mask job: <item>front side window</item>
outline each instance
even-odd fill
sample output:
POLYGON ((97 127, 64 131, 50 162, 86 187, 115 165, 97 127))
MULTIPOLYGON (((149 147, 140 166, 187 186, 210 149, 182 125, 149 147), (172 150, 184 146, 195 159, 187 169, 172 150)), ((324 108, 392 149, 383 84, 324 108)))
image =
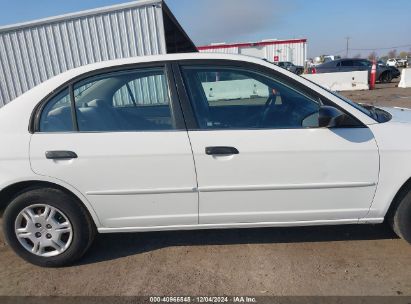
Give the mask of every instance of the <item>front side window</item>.
POLYGON ((305 95, 296 89, 281 82, 255 72, 237 68, 203 67, 183 67, 182 71, 185 83, 200 129, 261 129, 284 128, 297 128, 318 127, 318 115, 320 106, 319 102, 305 95))
POLYGON ((73 126, 70 95, 68 89, 65 89, 50 100, 48 102, 44 108, 40 117, 39 132, 71 132, 74 130, 73 126))
POLYGON ((101 132, 105 131, 109 132, 122 131, 144 131, 171 130, 175 128, 170 102, 169 93, 164 70, 160 68, 154 68, 110 73, 93 77, 80 82, 74 85, 75 105, 79 131, 88 132, 101 132))
POLYGON ((344 67, 352 67, 354 66, 354 62, 351 60, 345 60, 341 61, 341 66, 344 67))
POLYGON ((354 61, 354 66, 361 67, 367 67, 371 65, 369 61, 363 60, 356 60, 358 61, 354 61))

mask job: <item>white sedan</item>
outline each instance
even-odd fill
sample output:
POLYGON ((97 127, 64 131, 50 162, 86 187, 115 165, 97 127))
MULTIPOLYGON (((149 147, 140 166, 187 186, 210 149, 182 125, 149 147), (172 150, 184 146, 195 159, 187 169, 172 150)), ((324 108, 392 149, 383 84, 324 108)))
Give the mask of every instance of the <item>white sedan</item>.
POLYGON ((60 266, 72 263, 86 252, 96 233, 135 232, 170 230, 349 224, 376 224, 388 220, 399 236, 411 243, 411 111, 406 109, 382 109, 358 105, 272 64, 249 57, 213 54, 180 54, 126 59, 97 63, 68 71, 34 88, 0 110, 0 200, 3 211, 3 228, 7 242, 21 257, 34 264, 44 266, 60 266))

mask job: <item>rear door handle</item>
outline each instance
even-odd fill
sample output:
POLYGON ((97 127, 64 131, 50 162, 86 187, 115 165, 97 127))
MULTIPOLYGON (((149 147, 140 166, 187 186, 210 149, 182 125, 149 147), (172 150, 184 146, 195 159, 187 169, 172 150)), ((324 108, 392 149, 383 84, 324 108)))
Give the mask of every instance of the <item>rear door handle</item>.
POLYGON ((238 155, 239 153, 239 152, 236 148, 232 147, 218 146, 216 147, 206 147, 205 151, 207 155, 219 156, 232 155, 238 155))
POLYGON ((47 151, 45 154, 47 159, 56 160, 67 160, 79 158, 75 152, 69 151, 47 151))

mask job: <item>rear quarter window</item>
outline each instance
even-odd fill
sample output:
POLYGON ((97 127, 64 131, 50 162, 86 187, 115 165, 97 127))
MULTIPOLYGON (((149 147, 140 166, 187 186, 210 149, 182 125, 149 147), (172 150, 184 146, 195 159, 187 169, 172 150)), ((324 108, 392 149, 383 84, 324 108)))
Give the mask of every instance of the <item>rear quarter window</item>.
POLYGON ((67 88, 55 96, 50 99, 44 108, 40 116, 39 129, 40 132, 70 132, 74 130, 72 118, 71 103, 70 94, 67 88))

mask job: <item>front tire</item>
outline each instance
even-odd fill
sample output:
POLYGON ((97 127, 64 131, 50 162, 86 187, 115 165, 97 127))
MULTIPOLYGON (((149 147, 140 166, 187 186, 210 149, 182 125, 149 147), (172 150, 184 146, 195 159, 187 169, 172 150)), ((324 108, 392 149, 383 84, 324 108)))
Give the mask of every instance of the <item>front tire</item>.
POLYGON ((49 267, 58 267, 70 265, 82 257, 90 246, 96 233, 94 223, 85 209, 75 198, 63 191, 52 188, 40 188, 29 190, 20 194, 9 204, 4 213, 3 220, 3 228, 6 241, 18 255, 30 263, 38 266, 49 267))
POLYGON ((395 202, 394 201, 394 206, 393 210, 389 213, 389 222, 392 228, 397 235, 411 244, 411 190, 407 189, 400 192, 395 202))

